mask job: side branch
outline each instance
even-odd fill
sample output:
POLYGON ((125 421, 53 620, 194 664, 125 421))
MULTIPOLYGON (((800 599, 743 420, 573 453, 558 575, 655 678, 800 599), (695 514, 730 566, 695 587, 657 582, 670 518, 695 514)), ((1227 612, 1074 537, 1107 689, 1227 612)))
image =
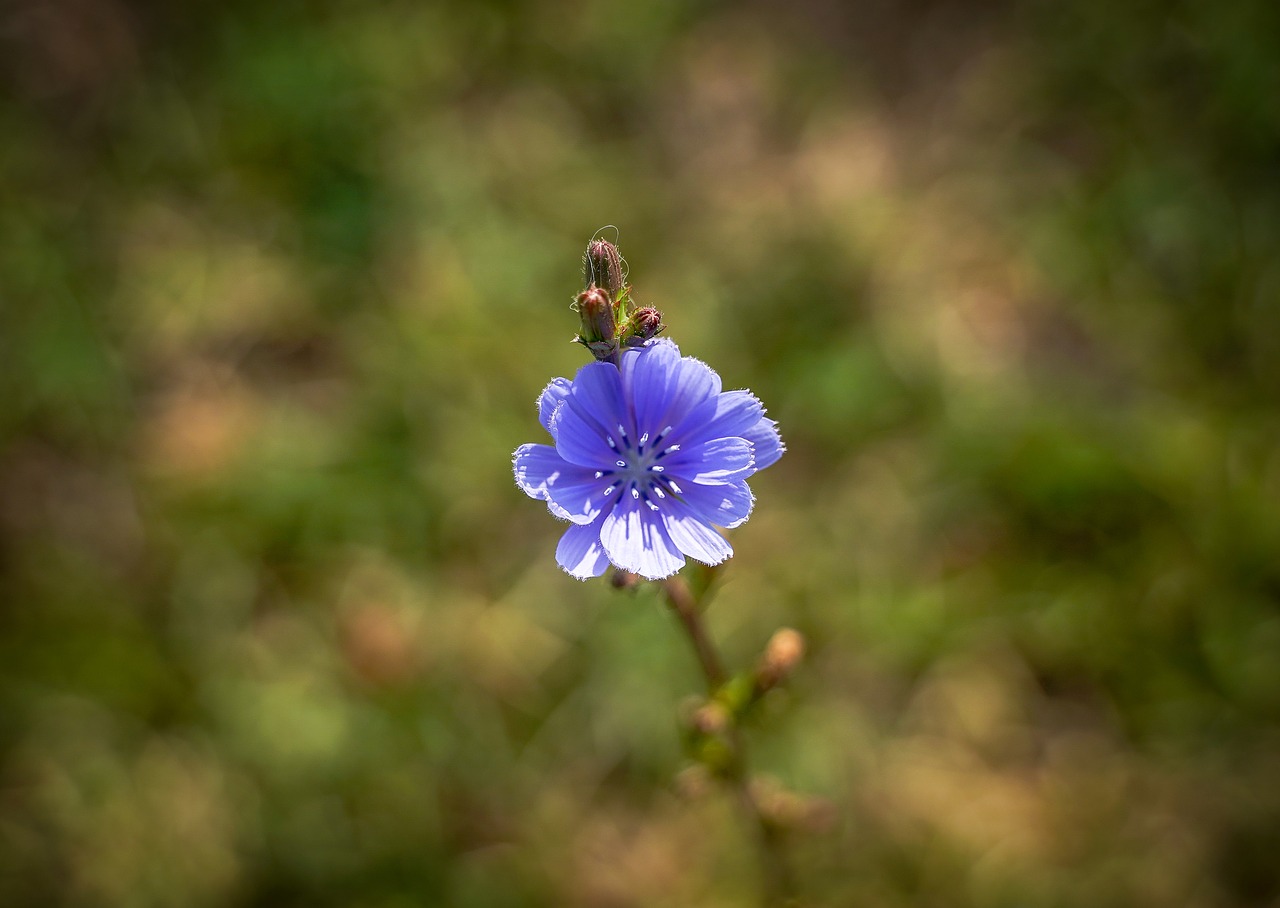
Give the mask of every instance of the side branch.
MULTIPOLYGON (((795 884, 785 853, 780 829, 769 819, 751 788, 748 779, 745 741, 737 726, 731 728, 728 737, 734 755, 725 779, 734 791, 745 814, 755 830, 764 884, 763 905, 767 908, 792 904, 795 884)), ((702 621, 697 602, 686 583, 677 576, 660 582, 668 603, 676 614, 689 637, 706 680, 709 694, 714 695, 728 679, 719 657, 702 621)), ((768 683, 774 683, 778 679, 772 678, 768 683)))

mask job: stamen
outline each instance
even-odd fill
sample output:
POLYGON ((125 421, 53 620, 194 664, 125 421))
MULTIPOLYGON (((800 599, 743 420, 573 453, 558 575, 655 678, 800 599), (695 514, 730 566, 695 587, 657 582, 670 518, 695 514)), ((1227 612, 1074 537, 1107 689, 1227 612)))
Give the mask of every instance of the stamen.
POLYGON ((681 494, 682 490, 674 480, 668 480, 668 483, 672 491, 677 494, 681 494))
POLYGON ((652 488, 656 496, 660 499, 666 498, 665 492, 658 486, 654 485, 652 488))
POLYGON ((618 484, 614 483, 607 487, 603 492, 604 496, 608 496, 612 494, 616 489, 618 484))
POLYGON ((633 498, 638 500, 640 497, 640 493, 637 487, 633 485, 631 489, 631 493, 633 498))
POLYGON ((624 460, 619 460, 615 462, 618 467, 626 468, 627 462, 624 460))
POLYGON ((680 450, 681 446, 678 444, 672 444, 666 449, 666 453, 672 453, 680 450))
POLYGON ((612 449, 616 450, 617 446, 612 436, 607 436, 607 440, 608 444, 612 449))
POLYGON ((647 432, 642 434, 641 438, 639 440, 639 444, 641 447, 649 441, 650 436, 647 432))
POLYGON ((598 479, 603 477, 603 475, 604 475, 602 471, 595 471, 594 478, 598 479))
POLYGON ((625 440, 627 436, 626 430, 623 425, 619 424, 617 428, 619 436, 620 437, 625 440))
POLYGON ((649 501, 645 501, 651 511, 658 511, 660 510, 658 505, 649 501))
POLYGON ((660 473, 665 471, 665 467, 659 463, 654 465, 649 468, 654 472, 660 473))

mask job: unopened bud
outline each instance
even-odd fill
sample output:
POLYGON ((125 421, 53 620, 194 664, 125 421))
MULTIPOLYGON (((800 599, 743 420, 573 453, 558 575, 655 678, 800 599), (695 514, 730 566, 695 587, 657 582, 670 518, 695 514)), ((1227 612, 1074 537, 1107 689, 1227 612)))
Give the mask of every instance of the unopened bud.
POLYGON ((723 733, 728 727, 730 718, 726 710, 721 704, 714 702, 709 702, 697 709, 692 715, 692 725, 699 732, 705 735, 717 735, 723 733))
POLYGON ((613 301, 605 291, 593 284, 576 297, 576 305, 581 321, 581 329, 580 340, 589 346, 595 343, 613 341, 616 335, 616 319, 613 301))
POLYGON ((622 346, 629 348, 640 347, 667 327, 662 323, 660 311, 653 307, 641 307, 631 314, 623 324, 621 336, 622 346))
POLYGON ((616 246, 604 240, 594 239, 589 243, 584 259, 584 285, 588 287, 594 285, 604 288, 612 298, 617 298, 624 285, 624 277, 621 256, 616 246))
POLYGON ((655 336, 666 327, 662 322, 662 316, 660 311, 654 307, 647 306, 637 309, 633 316, 635 327, 635 336, 647 341, 655 336))
POLYGON ((770 638, 757 671, 757 685, 762 690, 771 689, 787 677, 804 656, 805 648, 804 636, 792 628, 781 628, 770 638))
POLYGON ((639 575, 616 568, 614 568, 610 578, 610 583, 615 589, 624 590, 634 590, 639 584, 640 579, 639 575))

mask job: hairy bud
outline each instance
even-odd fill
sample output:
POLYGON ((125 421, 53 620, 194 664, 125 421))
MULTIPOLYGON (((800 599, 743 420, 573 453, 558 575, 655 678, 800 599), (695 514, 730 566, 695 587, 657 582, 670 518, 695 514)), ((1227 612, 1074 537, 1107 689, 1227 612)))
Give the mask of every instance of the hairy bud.
POLYGON ((624 323, 621 334, 622 343, 624 347, 641 347, 649 340, 664 330, 666 326, 661 322, 661 313, 655 307, 641 307, 633 312, 624 323))
POLYGON ((579 313, 581 325, 580 333, 575 340, 588 348, 597 360, 611 362, 617 365, 620 348, 618 338, 620 304, 611 299, 608 293, 593 284, 577 296, 574 307, 579 313))
POLYGON ((585 286, 589 287, 593 285, 603 288, 615 300, 624 286, 624 277, 621 257, 618 248, 613 244, 601 239, 594 239, 588 245, 583 264, 585 286))
POLYGON ((636 310, 633 317, 635 326, 635 335, 643 340, 649 340, 665 329, 660 311, 654 307, 646 306, 636 310))
POLYGON ((574 308, 579 314, 581 321, 580 333, 575 340, 588 348, 596 360, 620 364, 623 349, 640 347, 665 329, 660 312, 652 307, 636 308, 631 298, 631 288, 625 281, 622 259, 617 246, 604 240, 594 238, 588 245, 583 261, 585 288, 576 298, 574 308))
POLYGON ((612 346, 617 333, 616 311, 613 301, 605 291, 593 285, 577 296, 575 304, 581 320, 581 330, 578 340, 590 348, 595 349, 594 345, 612 346))

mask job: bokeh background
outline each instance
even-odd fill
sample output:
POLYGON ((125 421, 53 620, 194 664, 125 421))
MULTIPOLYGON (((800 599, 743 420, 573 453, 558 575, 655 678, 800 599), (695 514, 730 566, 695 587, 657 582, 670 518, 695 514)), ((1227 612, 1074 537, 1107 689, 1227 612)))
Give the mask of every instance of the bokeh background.
POLYGON ((0 11, 0 898, 4 906, 736 906, 756 903, 756 856, 727 796, 685 781, 678 705, 701 685, 686 643, 656 596, 572 581, 552 561, 560 526, 512 485, 510 451, 540 436, 532 401, 546 382, 584 362, 570 309, 585 241, 612 223, 640 301, 663 308, 671 336, 737 387, 752 387, 780 422, 790 453, 752 483, 758 500, 706 613, 729 661, 748 667, 778 625, 806 633, 810 658, 749 733, 755 769, 823 809, 790 843, 807 904, 827 906, 1280 906, 1280 7, 1271 1, 905 0, 754 2, 483 0, 474 3, 6 0, 0 11))

